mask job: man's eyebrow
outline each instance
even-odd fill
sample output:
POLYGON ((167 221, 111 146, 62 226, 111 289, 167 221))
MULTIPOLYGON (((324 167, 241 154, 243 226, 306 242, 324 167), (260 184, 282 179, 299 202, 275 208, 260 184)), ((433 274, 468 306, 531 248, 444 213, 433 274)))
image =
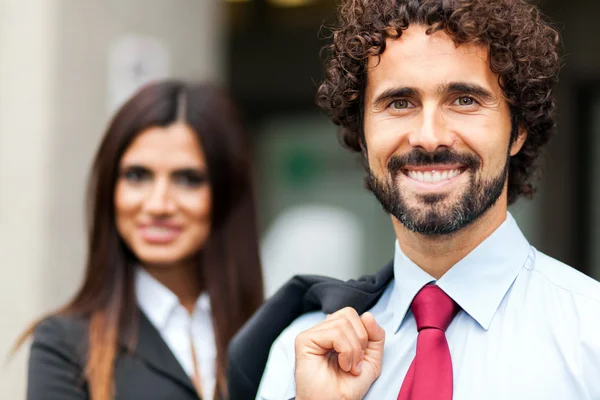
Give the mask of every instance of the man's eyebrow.
POLYGON ((480 97, 484 99, 490 100, 495 98, 494 94, 491 91, 480 85, 471 83, 463 82, 449 82, 451 83, 443 84, 438 86, 438 94, 450 93, 471 94, 480 97))
POLYGON ((374 100, 372 105, 378 106, 382 105, 382 104, 394 99, 402 98, 407 97, 414 97, 419 95, 419 90, 414 88, 408 87, 401 87, 399 88, 391 88, 384 91, 377 96, 374 100))

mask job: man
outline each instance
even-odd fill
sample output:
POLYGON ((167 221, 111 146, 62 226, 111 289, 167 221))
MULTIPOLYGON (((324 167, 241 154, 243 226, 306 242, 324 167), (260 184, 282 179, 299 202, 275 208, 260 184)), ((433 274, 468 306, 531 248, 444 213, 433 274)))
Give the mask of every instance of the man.
MULTIPOLYGON (((386 399, 413 400, 532 400, 600 400, 600 284, 531 247, 506 209, 520 197, 534 194, 531 182, 539 152, 548 141, 554 127, 552 87, 559 71, 558 34, 543 19, 537 9, 522 0, 345 0, 338 11, 341 25, 334 33, 324 82, 319 89, 318 102, 341 128, 345 145, 363 154, 368 168, 368 185, 391 217, 396 235, 394 265, 383 269, 373 282, 326 283, 327 290, 320 289, 317 277, 295 280, 305 286, 293 296, 303 297, 303 308, 290 297, 277 296, 265 306, 264 335, 268 336, 283 317, 281 304, 294 303, 298 314, 309 309, 321 310, 298 316, 274 341, 256 398, 269 400, 386 399), (332 292, 343 301, 332 301, 332 292)), ((241 354, 234 345, 233 354, 241 354)))

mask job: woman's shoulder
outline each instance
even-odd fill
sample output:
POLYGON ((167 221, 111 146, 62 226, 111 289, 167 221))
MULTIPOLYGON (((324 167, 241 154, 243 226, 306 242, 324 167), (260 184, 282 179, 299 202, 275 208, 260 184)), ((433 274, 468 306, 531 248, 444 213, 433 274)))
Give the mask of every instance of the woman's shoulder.
POLYGON ((74 356, 79 356, 85 353, 87 347, 88 319, 84 317, 70 314, 68 315, 52 315, 41 320, 35 328, 33 334, 33 347, 42 346, 55 348, 60 348, 69 352, 74 356))
POLYGON ((85 317, 71 314, 60 314, 58 315, 51 315, 41 320, 36 327, 34 331, 34 337, 46 337, 59 336, 64 338, 68 337, 85 335, 87 330, 89 320, 85 317))
POLYGON ((87 323, 84 318, 68 315, 54 315, 45 318, 38 323, 34 329, 28 364, 28 382, 27 387, 28 399, 64 399, 79 400, 88 399, 85 378, 85 371, 87 348, 87 323))

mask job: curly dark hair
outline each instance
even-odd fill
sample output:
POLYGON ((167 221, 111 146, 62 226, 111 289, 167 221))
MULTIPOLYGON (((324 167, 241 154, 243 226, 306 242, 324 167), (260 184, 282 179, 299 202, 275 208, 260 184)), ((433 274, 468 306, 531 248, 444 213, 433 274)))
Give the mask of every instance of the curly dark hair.
MULTIPOLYGON (((499 84, 509 105, 513 123, 525 127, 528 136, 520 152, 510 159, 508 183, 508 203, 512 205, 520 196, 531 197, 536 193, 532 181, 537 169, 536 161, 542 147, 550 140, 555 128, 554 115, 555 103, 551 89, 557 80, 561 62, 559 51, 559 34, 543 17, 537 7, 522 0, 342 0, 338 11, 340 26, 332 30, 333 42, 324 48, 328 52, 324 80, 318 89, 317 103, 340 128, 340 138, 345 147, 359 152, 364 141, 362 105, 366 83, 366 67, 368 58, 381 55, 386 47, 386 39, 398 39, 411 23, 428 27, 427 34, 443 31, 457 44, 474 43, 488 48, 490 69, 499 76, 499 84)), ((513 129, 513 139, 518 130, 513 129)))

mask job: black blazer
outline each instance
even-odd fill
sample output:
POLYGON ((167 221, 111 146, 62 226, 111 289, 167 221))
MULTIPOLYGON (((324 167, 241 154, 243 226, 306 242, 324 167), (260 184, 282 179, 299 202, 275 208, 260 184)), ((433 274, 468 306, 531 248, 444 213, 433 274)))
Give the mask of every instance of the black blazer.
POLYGON ((353 280, 343 282, 335 279, 317 276, 295 276, 261 307, 236 335, 229 344, 227 377, 230 400, 244 400, 255 399, 260 381, 266 365, 271 345, 283 330, 302 314, 320 310, 326 313, 332 313, 348 306, 353 307, 360 314, 370 309, 381 296, 393 277, 393 264, 391 262, 374 276, 364 276, 357 281, 353 280))
MULTIPOLYGON (((69 316, 56 316, 44 320, 35 331, 30 354, 28 376, 27 400, 85 400, 89 398, 87 385, 83 377, 83 372, 87 357, 88 341, 88 323, 86 319, 69 316)), ((200 400, 191 380, 186 374, 158 332, 140 310, 138 339, 136 349, 131 355, 127 352, 124 340, 121 340, 116 359, 114 376, 116 393, 115 400, 200 400)))

